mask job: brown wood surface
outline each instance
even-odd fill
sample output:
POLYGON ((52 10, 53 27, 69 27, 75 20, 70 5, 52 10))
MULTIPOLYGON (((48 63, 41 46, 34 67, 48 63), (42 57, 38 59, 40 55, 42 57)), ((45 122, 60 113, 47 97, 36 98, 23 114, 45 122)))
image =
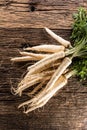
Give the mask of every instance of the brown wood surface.
POLYGON ((25 96, 22 98, 12 95, 10 90, 11 86, 16 86, 20 79, 23 73, 25 72, 26 68, 27 67, 22 64, 13 64, 9 61, 11 57, 19 56, 18 51, 18 49, 22 49, 23 47, 37 45, 45 43, 47 44, 51 43, 52 44, 56 44, 55 40, 54 40, 49 36, 47 34, 43 28, 45 26, 52 28, 54 32, 58 34, 64 38, 69 40, 69 37, 71 33, 72 13, 76 11, 79 6, 83 6, 87 7, 87 1, 85 0, 77 0, 79 1, 73 0, 22 0, 0 0, 0 130, 87 130, 87 82, 81 83, 79 82, 77 78, 71 78, 66 86, 55 96, 42 108, 30 113, 27 115, 23 114, 22 111, 17 109, 17 106, 28 98, 25 96))
POLYGON ((40 28, 44 28, 42 27, 46 26, 50 28, 64 28, 66 29, 71 27, 72 19, 72 13, 76 11, 79 6, 82 6, 87 7, 87 0, 0 0, 0 27, 8 27, 10 28, 17 27, 40 28))

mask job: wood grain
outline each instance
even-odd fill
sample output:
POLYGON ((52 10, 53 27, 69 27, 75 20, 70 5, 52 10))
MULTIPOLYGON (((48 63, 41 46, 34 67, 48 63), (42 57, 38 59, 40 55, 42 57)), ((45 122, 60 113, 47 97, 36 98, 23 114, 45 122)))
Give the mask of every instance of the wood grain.
POLYGON ((51 0, 22 0, 24 1, 18 0, 0 0, 0 27, 7 28, 23 27, 30 28, 42 28, 46 26, 50 28, 55 28, 66 29, 71 28, 72 20, 72 13, 76 12, 79 6, 84 6, 86 9, 87 5, 87 1, 85 0, 51 0))
POLYGON ((17 109, 17 106, 28 98, 25 95, 21 98, 17 96, 12 95, 11 90, 11 86, 17 86, 18 83, 21 79, 25 71, 27 66, 24 66, 24 64, 14 64, 10 62, 10 58, 12 57, 19 56, 18 50, 22 50, 23 46, 24 47, 43 44, 57 44, 55 40, 54 40, 48 35, 42 27, 46 26, 52 29, 57 34, 70 41, 69 37, 71 34, 72 15, 78 8, 80 6, 87 8, 87 0, 31 0, 0 0, 0 130, 87 130, 87 81, 82 83, 79 82, 77 78, 74 77, 70 79, 67 85, 56 95, 42 108, 30 113, 27 115, 23 114, 22 111, 17 109))
MULTIPOLYGON (((17 109, 17 106, 28 98, 25 95, 21 98, 17 96, 12 95, 10 89, 12 85, 17 87, 17 84, 21 78, 21 75, 25 72, 26 68, 26 65, 23 69, 23 64, 13 64, 10 62, 10 58, 15 56, 19 56, 18 51, 18 49, 22 50, 21 49, 26 46, 30 46, 37 45, 45 43, 49 44, 56 44, 56 42, 49 36, 45 33, 44 29, 24 28, 16 28, 12 29, 0 29, 0 57, 1 61, 0 66, 0 130, 52 130, 86 130, 87 128, 87 82, 84 82, 84 85, 77 80, 76 78, 72 78, 70 79, 68 84, 54 97, 42 108, 30 113, 27 115, 23 114, 22 111, 17 109)), ((61 36, 67 39, 69 39, 70 33, 71 35, 71 30, 67 29, 68 30, 60 29, 54 29, 53 31, 55 32, 61 36)))

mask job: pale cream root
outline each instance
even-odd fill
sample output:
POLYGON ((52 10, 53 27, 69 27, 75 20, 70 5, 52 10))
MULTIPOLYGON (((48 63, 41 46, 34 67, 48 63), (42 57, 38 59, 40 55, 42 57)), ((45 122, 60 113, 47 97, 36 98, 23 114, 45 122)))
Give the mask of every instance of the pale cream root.
POLYGON ((65 57, 60 65, 56 71, 53 75, 51 79, 48 83, 46 87, 46 89, 48 89, 52 87, 56 81, 63 73, 72 62, 72 60, 70 58, 66 57, 65 57))
POLYGON ((26 89, 34 85, 35 84, 40 82, 42 78, 42 77, 39 76, 39 77, 28 82, 27 82, 19 87, 15 89, 14 88, 14 93, 17 94, 19 94, 21 97, 22 92, 26 89))
POLYGON ((22 90, 23 91, 26 89, 39 82, 43 80, 41 79, 46 79, 51 77, 51 75, 56 71, 54 70, 50 71, 48 71, 37 74, 33 75, 30 75, 30 77, 26 77, 28 78, 22 80, 19 84, 17 90, 16 88, 15 93, 21 95, 22 94, 22 90), (47 77, 46 78, 46 76, 47 76, 47 77))
POLYGON ((23 78, 22 80, 18 85, 18 87, 22 86, 28 82, 32 80, 37 79, 39 77, 45 76, 43 77, 47 76, 47 77, 52 75, 55 71, 54 69, 52 70, 50 70, 44 71, 40 73, 33 74, 23 78))
POLYGON ((44 90, 43 92, 39 94, 38 98, 40 99, 42 95, 46 93, 46 91, 50 90, 55 83, 57 79, 58 81, 58 79, 63 73, 66 69, 71 63, 71 59, 67 57, 65 58, 64 59, 58 68, 53 75, 50 80, 47 84, 45 88, 45 92, 44 90))
MULTIPOLYGON (((44 69, 43 67, 41 71, 47 71, 55 69, 54 70, 61 64, 62 57, 61 59, 55 60, 57 61, 52 61, 52 65, 51 63, 48 63, 48 65, 44 66, 44 69)), ((28 71, 34 68, 35 65, 36 67, 36 64, 34 64, 30 66, 27 68, 28 71)), ((39 62, 38 61, 38 63, 39 63, 39 62)), ((37 71, 37 73, 38 73, 38 72, 37 71)))
POLYGON ((30 50, 34 51, 45 52, 56 53, 60 51, 64 51, 65 49, 65 47, 61 45, 51 45, 47 44, 49 45, 45 44, 43 45, 41 45, 32 47, 28 47, 23 50, 25 50, 29 51, 30 50))
POLYGON ((68 41, 57 35, 52 31, 46 27, 45 28, 46 32, 58 42, 64 46, 67 47, 70 45, 72 44, 68 41))
POLYGON ((50 55, 51 54, 38 54, 30 52, 24 52, 20 51, 19 53, 23 56, 30 56, 35 58, 39 60, 40 60, 50 55))
POLYGON ((45 28, 45 29, 50 36, 51 36, 61 44, 62 45, 47 45, 47 44, 30 47, 24 48, 25 51, 19 51, 19 53, 23 56, 21 57, 16 57, 11 59, 11 61, 16 62, 32 61, 36 61, 36 63, 33 62, 34 64, 30 66, 28 66, 26 75, 23 78, 20 83, 19 83, 17 88, 12 88, 12 93, 13 91, 15 95, 17 94, 20 96, 25 93, 29 96, 33 97, 29 100, 22 103, 18 106, 18 108, 22 107, 26 108, 25 107, 28 109, 24 109, 24 113, 26 113, 26 114, 38 108, 42 107, 62 88, 67 84, 68 78, 75 74, 77 72, 73 71, 72 70, 71 72, 69 67, 72 62, 72 59, 68 57, 66 57, 67 55, 67 49, 64 47, 70 47, 71 45, 71 43, 57 35, 49 29, 47 28, 45 28))
POLYGON ((25 56, 22 57, 16 57, 11 59, 11 61, 15 62, 19 62, 32 61, 36 61, 41 60, 35 57, 25 56))
MULTIPOLYGON (((45 88, 45 91, 43 91, 43 95, 44 93, 44 92, 48 91, 55 83, 56 81, 64 72, 71 63, 72 62, 70 58, 66 57, 67 58, 64 58, 62 62, 58 68, 52 76, 50 80, 47 84, 45 88)), ((39 98, 41 98, 42 94, 41 92, 39 95, 39 98)))
POLYGON ((36 95, 35 94, 39 89, 43 89, 42 86, 45 85, 50 78, 50 76, 47 77, 38 85, 30 92, 27 94, 28 96, 32 95, 36 95))
POLYGON ((29 70, 29 71, 26 76, 31 75, 29 74, 37 73, 49 67, 50 65, 51 64, 55 61, 64 57, 65 55, 65 53, 61 51, 61 52, 50 55, 50 56, 43 59, 39 61, 27 69, 29 70))
POLYGON ((39 100, 38 96, 35 97, 30 100, 23 103, 19 105, 19 108, 24 106, 27 105, 28 106, 26 111, 23 112, 26 113, 26 114, 32 111, 45 105, 50 99, 50 97, 51 99, 53 95, 57 92, 64 86, 67 84, 67 78, 71 77, 74 73, 75 75, 75 71, 73 71, 66 73, 66 75, 65 76, 61 75, 50 90, 47 92, 46 92, 44 88, 43 92, 44 90, 45 92, 44 96, 42 93, 42 96, 39 100))
MULTIPOLYGON (((77 72, 75 71, 69 71, 71 72, 67 72, 63 77, 63 75, 59 77, 55 83, 52 87, 53 88, 50 88, 46 93, 46 90, 44 96, 42 93, 42 98, 41 96, 39 100, 37 97, 38 101, 37 99, 36 104, 37 105, 41 104, 42 101, 42 105, 44 102, 46 104, 53 95, 57 92, 59 91, 57 90, 60 90, 63 86, 67 84, 67 79, 69 78, 77 72)), ((35 104, 36 103, 32 103, 31 106, 33 107, 35 104)), ((44 88, 44 90, 45 90, 45 89, 44 88)))
POLYGON ((65 77, 61 76, 55 84, 54 83, 53 89, 52 89, 45 95, 44 96, 42 95, 41 99, 38 99, 38 97, 33 98, 33 99, 28 102, 26 102, 20 105, 19 108, 25 105, 27 105, 31 107, 29 108, 28 109, 25 113, 27 113, 31 111, 36 109, 37 108, 44 106, 55 93, 67 83, 67 81, 65 77))

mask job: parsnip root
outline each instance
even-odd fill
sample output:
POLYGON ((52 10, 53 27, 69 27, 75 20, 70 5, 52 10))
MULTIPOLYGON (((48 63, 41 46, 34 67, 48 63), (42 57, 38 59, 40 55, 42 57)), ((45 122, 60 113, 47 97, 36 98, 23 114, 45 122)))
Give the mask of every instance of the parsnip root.
POLYGON ((50 45, 52 44, 47 45, 47 44, 30 47, 24 48, 24 51, 19 51, 19 52, 21 55, 21 57, 16 57, 11 59, 11 61, 15 62, 36 61, 32 65, 27 67, 27 73, 19 83, 17 88, 12 88, 12 93, 13 91, 15 96, 17 93, 20 97, 25 92, 28 97, 32 97, 31 99, 22 103, 18 106, 18 108, 25 107, 26 105, 27 109, 25 110, 24 108, 24 113, 26 113, 26 114, 32 111, 45 105, 55 94, 56 93, 67 84, 69 78, 74 74, 75 74, 75 71, 70 71, 70 69, 69 67, 72 62, 72 60, 68 55, 69 50, 64 47, 68 47, 68 49, 71 45, 71 43, 57 35, 49 29, 47 28, 45 28, 45 29, 49 35, 53 37, 57 42, 61 44, 62 45, 50 45), (32 87, 33 85, 33 89, 32 87))
POLYGON ((60 51, 64 51, 65 49, 65 47, 61 45, 51 45, 47 44, 49 45, 45 44, 43 45, 42 45, 31 47, 24 48, 24 50, 30 51, 30 50, 34 51, 45 52, 45 53, 48 52, 52 53, 56 53, 60 51))
POLYGON ((46 27, 45 28, 46 32, 58 42, 64 46, 67 47, 70 45, 72 44, 68 41, 57 35, 52 31, 46 27))

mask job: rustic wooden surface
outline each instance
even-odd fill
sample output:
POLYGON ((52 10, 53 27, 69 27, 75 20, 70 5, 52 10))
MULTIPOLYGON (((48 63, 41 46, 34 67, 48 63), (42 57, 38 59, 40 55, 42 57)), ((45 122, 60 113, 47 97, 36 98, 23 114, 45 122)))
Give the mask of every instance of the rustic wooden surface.
POLYGON ((56 42, 46 34, 44 29, 41 29, 45 26, 52 28, 54 32, 67 39, 69 39, 69 37, 71 33, 72 13, 76 11, 79 6, 82 6, 87 7, 87 1, 85 0, 77 0, 79 1, 73 0, 22 0, 0 0, 0 130, 87 130, 87 82, 81 83, 75 78, 71 78, 66 86, 42 108, 30 113, 27 115, 23 114, 22 111, 17 109, 18 104, 26 100, 26 96, 22 100, 20 97, 12 95, 10 90, 11 86, 16 86, 21 76, 24 72, 26 70, 26 66, 24 67, 20 64, 13 64, 10 62, 10 58, 13 57, 18 56, 18 49, 22 49, 23 47, 37 45, 45 43, 47 44, 51 43, 52 44, 56 44, 56 42))

